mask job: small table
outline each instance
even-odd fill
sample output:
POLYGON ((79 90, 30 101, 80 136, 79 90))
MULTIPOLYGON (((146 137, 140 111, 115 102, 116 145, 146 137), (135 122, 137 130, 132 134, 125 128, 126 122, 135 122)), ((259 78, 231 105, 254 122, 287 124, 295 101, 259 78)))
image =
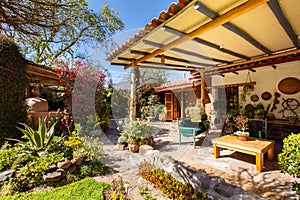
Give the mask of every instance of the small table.
POLYGON ((249 138, 249 140, 247 141, 242 141, 238 140, 236 136, 232 135, 227 135, 216 139, 214 142, 214 157, 217 158, 220 156, 220 148, 223 148, 239 152, 256 156, 256 170, 257 172, 261 172, 263 168, 264 164, 264 153, 268 152, 268 160, 272 160, 274 157, 274 141, 270 140, 266 140, 254 138, 249 138))

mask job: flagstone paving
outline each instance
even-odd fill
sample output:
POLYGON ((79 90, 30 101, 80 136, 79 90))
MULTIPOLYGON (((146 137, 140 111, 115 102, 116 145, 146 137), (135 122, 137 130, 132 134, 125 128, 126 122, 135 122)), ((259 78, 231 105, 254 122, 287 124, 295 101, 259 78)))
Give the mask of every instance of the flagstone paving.
MULTIPOLYGON (((168 155, 174 159, 184 163, 195 169, 202 170, 211 175, 221 177, 228 183, 241 188, 248 193, 247 199, 257 199, 257 196, 268 199, 291 199, 295 198, 295 192, 290 191, 292 183, 296 180, 287 174, 280 173, 278 169, 277 158, 271 161, 265 160, 265 169, 260 173, 256 172, 255 167, 255 157, 248 155, 226 150, 221 151, 222 156, 216 160, 213 156, 211 144, 211 140, 219 136, 221 132, 215 131, 210 131, 209 137, 203 137, 198 139, 196 149, 193 148, 191 138, 183 138, 181 147, 178 144, 178 131, 176 123, 166 122, 156 122, 152 124, 158 128, 154 138, 155 144, 153 153, 163 156, 168 155)), ((112 180, 118 176, 122 176, 124 180, 129 182, 134 188, 130 193, 132 199, 144 199, 138 193, 138 186, 143 185, 147 185, 152 191, 153 197, 160 199, 169 199, 150 184, 149 184, 138 175, 138 162, 144 158, 142 154, 118 150, 115 144, 119 133, 115 129, 113 122, 109 132, 106 136, 101 138, 104 143, 105 156, 104 161, 110 167, 115 170, 115 173, 107 177, 96 177, 97 180, 112 180)), ((280 152, 280 144, 276 143, 275 150, 275 155, 280 152)), ((227 199, 238 199, 233 197, 227 199)))

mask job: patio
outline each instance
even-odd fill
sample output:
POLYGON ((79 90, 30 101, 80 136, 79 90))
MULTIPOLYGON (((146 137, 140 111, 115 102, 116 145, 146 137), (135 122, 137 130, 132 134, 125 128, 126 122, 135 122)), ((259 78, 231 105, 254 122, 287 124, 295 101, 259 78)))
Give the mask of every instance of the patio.
MULTIPOLYGON (((214 159, 212 146, 208 147, 205 145, 209 143, 206 138, 199 139, 196 145, 196 149, 193 149, 191 138, 185 138, 185 145, 178 147, 178 133, 173 123, 164 123, 164 126, 174 126, 170 129, 169 136, 161 135, 154 140, 163 141, 161 146, 159 147, 161 152, 166 152, 177 160, 188 164, 198 169, 204 169, 207 173, 224 178, 227 182, 240 187, 248 191, 258 194, 262 197, 274 199, 290 199, 292 194, 291 189, 291 184, 295 179, 291 178, 291 176, 282 173, 278 170, 277 157, 278 153, 280 153, 282 146, 279 140, 275 142, 275 156, 273 160, 267 160, 265 157, 265 167, 262 172, 258 173, 255 169, 255 156, 245 154, 228 150, 222 150, 221 152, 222 156, 218 159, 214 159), (170 148, 171 145, 174 149, 170 148)), ((219 135, 217 131, 216 135, 219 135)), ((214 134, 213 132, 209 134, 214 134)))
MULTIPOLYGON (((263 198, 272 199, 291 199, 295 198, 295 193, 291 191, 291 184, 297 179, 291 178, 291 175, 281 173, 278 169, 277 158, 278 153, 281 151, 282 145, 279 141, 276 141, 275 146, 275 156, 273 160, 267 160, 265 157, 265 166, 260 173, 256 172, 255 163, 255 156, 253 156, 227 150, 221 150, 221 158, 215 159, 213 155, 213 150, 210 139, 214 136, 219 135, 221 131, 215 130, 211 130, 210 134, 206 137, 198 138, 196 145, 196 148, 193 148, 192 138, 182 138, 182 143, 179 147, 178 140, 178 134, 177 123, 171 122, 152 122, 152 124, 158 128, 154 137, 155 144, 153 154, 157 153, 162 156, 168 155, 190 167, 197 169, 199 171, 203 170, 210 175, 221 177, 228 183, 241 188, 253 196, 257 195, 263 198)), ((139 179, 139 177, 133 166, 137 161, 148 155, 130 153, 126 151, 118 151, 114 141, 106 140, 106 143, 111 145, 105 145, 107 152, 106 163, 121 174, 125 178, 123 179, 131 181, 139 179)), ((137 185, 137 180, 133 183, 137 185)))

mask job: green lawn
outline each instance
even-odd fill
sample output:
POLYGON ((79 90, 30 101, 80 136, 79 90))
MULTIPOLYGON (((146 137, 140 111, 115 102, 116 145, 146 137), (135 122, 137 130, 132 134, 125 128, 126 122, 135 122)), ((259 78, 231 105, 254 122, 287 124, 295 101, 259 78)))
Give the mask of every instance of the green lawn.
POLYGON ((84 178, 86 179, 58 188, 57 188, 47 192, 32 193, 24 194, 19 194, 11 196, 4 197, 0 197, 0 200, 8 200, 12 199, 25 200, 31 199, 29 200, 62 200, 66 199, 67 200, 71 199, 82 200, 103 200, 104 198, 104 194, 103 196, 104 189, 109 187, 109 185, 105 183, 101 182, 97 182, 93 179, 89 178, 84 178))

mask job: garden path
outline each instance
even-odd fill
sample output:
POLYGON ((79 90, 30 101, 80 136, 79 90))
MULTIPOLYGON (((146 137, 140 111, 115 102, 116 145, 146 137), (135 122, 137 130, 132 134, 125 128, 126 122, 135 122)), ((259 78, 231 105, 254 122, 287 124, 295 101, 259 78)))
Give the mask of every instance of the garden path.
MULTIPOLYGON (((255 158, 252 156, 226 150, 221 150, 221 158, 214 159, 210 141, 220 133, 215 130, 211 130, 208 137, 199 138, 196 149, 192 147, 191 138, 184 138, 180 147, 178 144, 178 131, 176 123, 166 122, 156 122, 152 124, 159 128, 154 138, 155 144, 155 148, 159 153, 169 155, 174 159, 185 163, 197 169, 202 169, 212 175, 221 177, 229 183, 240 187, 254 195, 256 194, 267 199, 291 199, 295 198, 295 193, 291 191, 291 184, 296 180, 287 174, 279 173, 276 156, 280 151, 281 143, 275 143, 275 159, 272 161, 265 161, 265 168, 261 173, 255 172, 255 158)), ((130 193, 132 199, 143 199, 138 192, 138 186, 145 184, 152 190, 152 196, 159 200, 168 198, 152 186, 146 183, 138 174, 137 162, 141 159, 141 154, 118 150, 115 144, 120 133, 116 129, 113 121, 108 132, 102 139, 104 143, 105 156, 104 161, 110 167, 116 171, 113 175, 106 177, 96 177, 97 180, 112 180, 119 175, 123 177, 124 180, 129 182, 134 188, 130 193)))

